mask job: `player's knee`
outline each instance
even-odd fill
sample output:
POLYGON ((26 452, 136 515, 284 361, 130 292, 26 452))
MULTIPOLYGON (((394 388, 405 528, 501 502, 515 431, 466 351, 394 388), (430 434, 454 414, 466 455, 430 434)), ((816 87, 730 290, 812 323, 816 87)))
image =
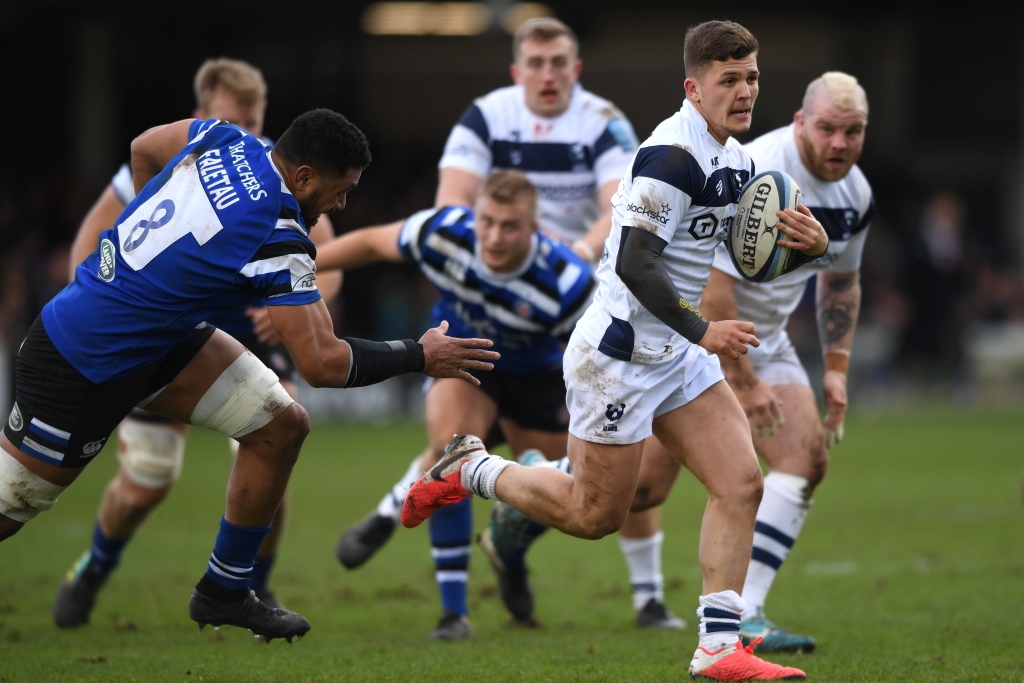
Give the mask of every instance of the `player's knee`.
POLYGON ((292 405, 297 405, 284 389, 275 373, 264 365, 250 351, 244 351, 222 373, 199 401, 191 416, 190 422, 238 439, 264 428, 275 422, 274 430, 285 429, 286 434, 292 429, 300 442, 308 432, 308 417, 300 405, 297 411, 288 411, 292 405))
POLYGON ((630 508, 630 512, 639 512, 659 506, 667 499, 668 488, 652 484, 639 483, 637 487, 630 508))
POLYGON ((125 486, 127 496, 142 499, 149 497, 157 498, 154 505, 160 501, 169 489, 180 477, 184 457, 186 438, 176 426, 164 423, 152 423, 136 420, 125 420, 119 428, 118 456, 124 474, 136 487, 125 486))
POLYGON ((580 537, 589 540, 597 540, 616 532, 621 528, 629 510, 625 508, 621 509, 617 507, 592 508, 590 512, 580 517, 580 537))
POLYGON ((0 537, 5 538, 15 533, 26 523, 38 514, 51 508, 66 487, 51 483, 29 470, 5 450, 0 449, 0 519, 3 523, 0 527, 0 537))
POLYGON ((279 417, 281 420, 280 428, 284 431, 285 439, 294 447, 297 457, 297 452, 308 435, 311 429, 309 416, 304 407, 297 403, 293 402, 279 417))

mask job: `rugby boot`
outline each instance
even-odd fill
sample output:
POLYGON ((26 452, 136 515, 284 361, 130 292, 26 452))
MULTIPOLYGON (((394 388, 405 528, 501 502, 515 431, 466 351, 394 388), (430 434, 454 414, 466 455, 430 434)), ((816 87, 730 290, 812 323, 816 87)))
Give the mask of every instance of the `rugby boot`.
POLYGON ((104 570, 92 563, 90 551, 86 551, 67 573, 66 577, 59 588, 53 610, 54 623, 60 628, 74 628, 87 624, 97 596, 112 571, 104 570))
POLYGON ((762 660, 753 654, 754 649, 760 640, 755 640, 752 644, 745 647, 738 641, 734 647, 725 647, 716 651, 711 651, 699 646, 694 655, 689 668, 690 678, 694 680, 739 681, 804 680, 807 675, 802 671, 792 667, 785 667, 762 660))
POLYGON ((369 560, 390 538, 396 527, 396 521, 390 517, 379 514, 375 511, 354 525, 342 534, 336 546, 336 558, 347 569, 354 569, 359 567, 369 560))
POLYGON ((785 629, 779 627, 765 617, 763 612, 759 611, 755 616, 741 621, 740 628, 740 636, 746 646, 760 638, 760 643, 756 646, 755 651, 762 652, 810 653, 816 648, 816 641, 810 636, 792 633, 785 629))
POLYGON ((280 600, 276 598, 275 594, 270 590, 266 588, 255 590, 256 598, 266 606, 272 609, 284 609, 284 607, 280 600))
POLYGON ((468 617, 446 609, 435 628, 431 632, 428 637, 429 640, 458 641, 467 640, 473 637, 473 631, 468 617))
POLYGON ((637 612, 637 625, 641 628, 654 628, 679 630, 686 628, 686 622, 681 618, 673 614, 666 606, 666 605, 655 598, 650 598, 642 609, 637 612))
POLYGON ((284 638, 290 643, 295 636, 301 637, 311 629, 310 622, 304 617, 296 613, 279 608, 272 608, 262 603, 256 596, 255 591, 249 590, 244 600, 236 601, 213 599, 194 589, 189 604, 189 617, 198 623, 200 631, 208 624, 218 627, 222 625, 230 625, 248 629, 267 642, 275 638, 284 638))
POLYGON ((461 484, 461 469, 467 462, 487 455, 486 449, 480 439, 472 435, 456 435, 452 443, 446 446, 445 453, 436 465, 428 471, 410 487, 403 505, 401 519, 403 526, 410 528, 418 526, 440 507, 458 502, 473 495, 461 484))
POLYGON ((493 540, 494 519, 492 514, 491 526, 485 529, 478 537, 478 543, 485 553, 498 579, 501 599, 516 625, 534 627, 538 625, 533 617, 534 600, 525 565, 514 567, 507 567, 501 558, 493 540))

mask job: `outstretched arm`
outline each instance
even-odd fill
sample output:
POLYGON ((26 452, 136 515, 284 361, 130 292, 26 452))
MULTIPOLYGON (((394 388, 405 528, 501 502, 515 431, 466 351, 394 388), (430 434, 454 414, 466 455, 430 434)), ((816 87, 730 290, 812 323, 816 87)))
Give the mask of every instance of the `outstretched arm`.
POLYGON ((842 440, 844 419, 847 406, 847 377, 849 360, 855 328, 858 320, 861 297, 858 270, 851 273, 833 273, 826 270, 819 273, 816 292, 816 304, 819 333, 825 365, 823 387, 826 406, 825 427, 829 445, 842 440))
POLYGON ((573 250, 589 263, 593 264, 600 260, 604 247, 605 242, 611 230, 613 208, 611 202, 617 190, 620 181, 608 181, 599 188, 598 199, 601 215, 592 225, 586 234, 572 245, 573 250))
POLYGON ((401 220, 393 223, 355 230, 332 240, 321 246, 317 246, 317 264, 318 272, 338 269, 349 270, 380 262, 402 262, 404 259, 398 247, 398 239, 405 221, 401 220))
POLYGON ((494 344, 487 339, 462 339, 446 336, 447 322, 427 331, 417 343, 410 340, 375 342, 352 338, 338 339, 333 333, 333 322, 322 299, 310 304, 295 306, 281 305, 268 307, 269 314, 278 335, 288 349, 299 372, 310 385, 316 387, 346 387, 363 386, 380 382, 390 377, 411 372, 421 372, 434 377, 460 378, 478 386, 480 381, 468 374, 467 370, 488 371, 494 368, 491 362, 500 358, 498 353, 485 350, 494 344))
POLYGON ((195 119, 186 119, 180 121, 151 128, 133 140, 131 144, 131 164, 136 194, 171 161, 189 142, 189 129, 195 119))
POLYGON ((435 200, 435 207, 454 206, 465 206, 470 207, 474 206, 478 194, 483 182, 481 177, 470 172, 455 167, 446 167, 439 170, 439 182, 435 200))
POLYGON ((616 272, 630 291, 642 305, 664 323, 690 341, 700 345, 710 352, 736 359, 747 352, 747 345, 758 346, 759 342, 754 335, 755 329, 753 323, 731 320, 710 322, 679 294, 661 262, 661 255, 668 243, 655 235, 640 228, 623 226, 620 249, 616 266, 616 272))
POLYGON ((113 185, 108 185, 87 214, 79 228, 71 248, 69 257, 70 265, 69 279, 74 280, 77 267, 98 247, 99 236, 103 231, 114 226, 116 220, 125 207, 114 191, 113 185))

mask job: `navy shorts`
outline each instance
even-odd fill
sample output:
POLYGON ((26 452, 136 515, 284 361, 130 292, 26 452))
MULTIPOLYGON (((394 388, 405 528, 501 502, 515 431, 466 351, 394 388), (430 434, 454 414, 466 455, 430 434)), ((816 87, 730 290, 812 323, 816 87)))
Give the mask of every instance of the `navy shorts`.
POLYGON ((88 464, 93 456, 100 451, 114 429, 137 403, 170 383, 192 359, 217 329, 204 323, 161 359, 120 378, 100 384, 93 383, 72 366, 58 351, 47 334, 41 318, 37 316, 20 349, 15 364, 15 403, 3 432, 14 446, 32 457, 63 468, 77 468, 88 464))

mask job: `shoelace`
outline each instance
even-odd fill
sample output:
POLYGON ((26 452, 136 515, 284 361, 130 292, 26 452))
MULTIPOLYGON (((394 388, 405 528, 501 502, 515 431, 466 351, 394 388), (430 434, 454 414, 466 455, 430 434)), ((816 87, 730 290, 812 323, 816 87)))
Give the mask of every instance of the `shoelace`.
POLYGON ((748 645, 744 649, 749 655, 754 655, 754 648, 765 640, 760 636, 755 639, 748 645))

